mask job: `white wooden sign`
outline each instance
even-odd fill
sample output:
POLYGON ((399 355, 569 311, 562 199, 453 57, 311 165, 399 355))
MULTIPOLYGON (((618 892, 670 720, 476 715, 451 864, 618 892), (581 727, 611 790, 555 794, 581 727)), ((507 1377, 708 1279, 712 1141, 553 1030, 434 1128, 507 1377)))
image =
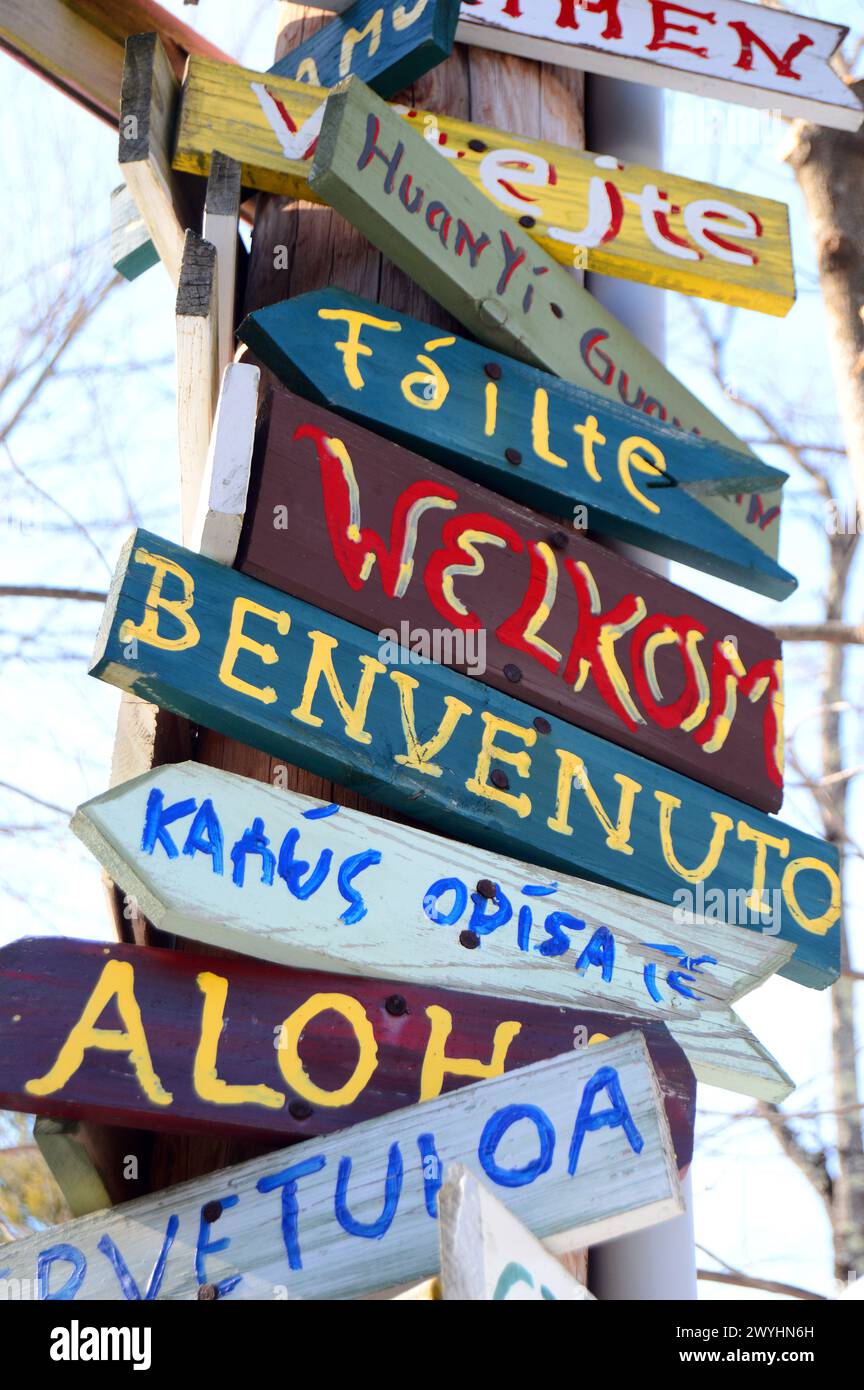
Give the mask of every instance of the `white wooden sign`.
POLYGON ((593 1301, 593 1297, 541 1243, 491 1190, 462 1165, 449 1167, 439 1198, 439 1234, 441 1255, 440 1296, 446 1301, 593 1301))
POLYGON ((191 540, 192 548, 222 564, 232 565, 236 555, 244 518, 250 478, 261 370, 249 363, 231 363, 225 368, 214 418, 191 540))
POLYGON ((507 1194, 513 1213, 556 1251, 601 1241, 674 1217, 682 1208, 674 1157, 658 1085, 641 1034, 628 1032, 609 1042, 537 1064, 498 1079, 479 1082, 450 1095, 299 1144, 0 1248, 0 1296, 96 1300, 230 1298, 237 1299, 355 1299, 433 1274, 438 1265, 437 1198, 446 1167, 457 1161, 507 1194))
POLYGON ((729 1007, 786 963, 794 948, 772 936, 717 923, 595 883, 559 875, 393 822, 325 803, 192 762, 158 767, 80 806, 71 827, 156 927, 194 940, 287 965, 454 988, 485 995, 616 1012, 663 1021, 684 1049, 699 1079, 759 1097, 782 1098, 793 1083, 729 1007))
MULTIPOLYGON (((456 40, 607 76, 676 89, 749 106, 776 109, 783 114, 842 129, 857 130, 864 119, 864 109, 852 90, 830 66, 830 59, 848 32, 848 27, 741 0, 688 0, 687 4, 666 0, 463 0, 456 40)), ((315 0, 315 6, 341 12, 349 0, 315 0)))

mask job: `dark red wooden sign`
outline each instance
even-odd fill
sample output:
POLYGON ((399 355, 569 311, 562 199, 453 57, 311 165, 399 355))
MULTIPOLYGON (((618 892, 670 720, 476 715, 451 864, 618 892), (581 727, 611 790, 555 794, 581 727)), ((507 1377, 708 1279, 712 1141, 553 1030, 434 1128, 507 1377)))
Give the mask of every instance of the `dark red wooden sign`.
POLYGON ((282 389, 271 394, 257 437, 253 481, 239 557, 242 571, 381 635, 380 660, 410 665, 412 652, 476 676, 500 690, 763 810, 777 810, 782 802, 782 671, 779 642, 773 635, 606 550, 576 528, 565 528, 282 389))
POLYGON ((692 1153, 696 1082, 685 1055, 662 1024, 619 1016, 495 999, 355 977, 291 970, 251 960, 61 939, 22 939, 0 950, 0 1107, 161 1131, 221 1134, 273 1142, 322 1135, 449 1091, 491 1073, 499 1074, 635 1028, 643 1032, 663 1093, 679 1166, 688 1166, 692 1153))

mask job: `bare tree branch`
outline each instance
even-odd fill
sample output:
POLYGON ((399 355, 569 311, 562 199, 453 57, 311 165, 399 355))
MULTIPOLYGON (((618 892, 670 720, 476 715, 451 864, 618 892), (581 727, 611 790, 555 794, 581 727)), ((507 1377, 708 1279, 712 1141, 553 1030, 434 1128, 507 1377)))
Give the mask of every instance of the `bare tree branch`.
POLYGON ((864 625, 847 624, 836 620, 806 624, 774 624, 771 629, 777 638, 783 641, 798 642, 809 642, 852 645, 864 645, 864 625))
POLYGON ((23 585, 0 585, 0 598, 7 597, 70 600, 85 602, 106 602, 107 596, 106 591, 45 586, 23 585))
POLYGON ((810 1301, 829 1301, 826 1296, 797 1286, 778 1281, 770 1280, 739 1274, 733 1274, 697 1268, 697 1279, 770 1292, 810 1301))
POLYGON ((759 1100, 755 1112, 769 1123, 783 1151, 808 1181, 815 1191, 830 1210, 833 1193, 833 1182, 827 1166, 827 1157, 824 1150, 811 1151, 800 1141, 782 1111, 774 1104, 759 1100))

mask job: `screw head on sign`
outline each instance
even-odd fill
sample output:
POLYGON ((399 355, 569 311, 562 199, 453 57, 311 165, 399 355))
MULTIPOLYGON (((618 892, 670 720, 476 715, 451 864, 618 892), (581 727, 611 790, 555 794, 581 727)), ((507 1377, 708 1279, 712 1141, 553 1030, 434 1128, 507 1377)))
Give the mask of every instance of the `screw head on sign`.
POLYGON ((539 734, 546 736, 551 733, 551 724, 549 720, 543 716, 539 715, 533 719, 533 726, 539 734))
POLYGON ((198 1287, 197 1298, 200 1301, 214 1301, 218 1299, 218 1291, 215 1285, 211 1283, 206 1283, 198 1287))
POLYGON ((460 944, 467 949, 476 949, 480 944, 480 939, 478 934, 474 930, 466 929, 460 933, 459 940, 460 944))
POLYGON ((522 454, 518 449, 511 447, 507 447, 504 452, 505 460, 513 466, 519 466, 522 461, 522 454))
POLYGON ((497 891, 496 886, 490 879, 480 879, 476 885, 476 891, 478 895, 488 900, 492 900, 496 897, 497 891))
POLYGON ((524 215, 519 217, 518 221, 520 226, 527 229, 533 228, 536 224, 536 219, 529 215, 524 215))
POLYGON ((202 1210, 202 1216, 205 1222, 212 1224, 220 1218, 223 1210, 221 1202, 214 1200, 206 1204, 202 1210))
POLYGON ((519 683, 522 679, 522 672, 518 665, 514 663, 506 663, 503 668, 503 673, 506 679, 512 683, 519 683))
POLYGON ((549 535, 548 540, 553 549, 561 551, 567 548, 568 538, 565 532, 558 530, 549 535))
POLYGON ((506 773, 499 769, 492 770, 489 780, 494 787, 499 790, 507 790, 509 787, 509 779, 506 773))
POLYGON ((386 999, 385 1004, 385 1009, 391 1016, 398 1017, 408 1013, 408 1007, 407 1002, 404 997, 398 994, 393 994, 386 999))
POLYGON ((289 1114, 296 1120, 301 1121, 309 1119, 313 1113, 313 1107, 307 1101, 300 1099, 290 1101, 288 1108, 289 1114))
POLYGON ((484 153, 488 147, 485 142, 476 138, 472 138, 467 143, 469 149, 477 153, 484 153))
POLYGON ((484 372, 491 380, 496 381, 500 380, 502 376, 502 367, 497 363, 493 362, 489 362, 484 365, 484 372))

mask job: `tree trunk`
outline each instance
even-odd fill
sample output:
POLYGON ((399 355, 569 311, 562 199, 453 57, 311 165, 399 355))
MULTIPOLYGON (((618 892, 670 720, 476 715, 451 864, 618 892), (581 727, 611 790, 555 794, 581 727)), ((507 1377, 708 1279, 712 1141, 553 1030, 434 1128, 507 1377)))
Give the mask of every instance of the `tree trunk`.
MULTIPOLYGON (((854 134, 796 122, 787 156, 802 191, 816 246, 837 400, 860 515, 864 515, 864 224, 864 130, 854 134)), ((864 1271, 864 1168, 854 1012, 855 981, 847 975, 850 968, 848 934, 844 928, 841 940, 843 976, 832 990, 833 1095, 836 1112, 836 1167, 828 1201, 833 1233, 836 1278, 844 1280, 850 1272, 864 1271)), ((818 791, 817 798, 826 838, 837 843, 841 858, 841 882, 846 852, 848 781, 841 775, 844 767, 840 705, 843 699, 847 655, 845 645, 826 645, 821 686, 821 777, 834 779, 818 791)), ((832 534, 824 619, 830 626, 843 623, 845 599, 857 535, 832 534)), ((864 95, 864 82, 855 83, 856 93, 864 95)))
MULTIPOLYGON (((828 322, 830 353, 844 437, 859 508, 864 516, 864 322, 861 315, 864 304, 864 128, 855 134, 796 121, 786 158, 792 167, 802 191, 817 250, 821 286, 828 322)), ((853 85, 858 96, 864 96, 864 81, 853 85)))

